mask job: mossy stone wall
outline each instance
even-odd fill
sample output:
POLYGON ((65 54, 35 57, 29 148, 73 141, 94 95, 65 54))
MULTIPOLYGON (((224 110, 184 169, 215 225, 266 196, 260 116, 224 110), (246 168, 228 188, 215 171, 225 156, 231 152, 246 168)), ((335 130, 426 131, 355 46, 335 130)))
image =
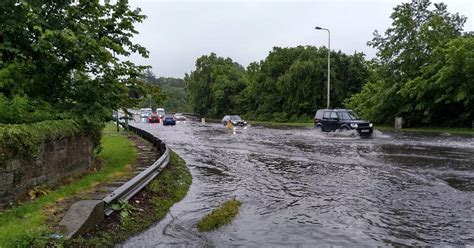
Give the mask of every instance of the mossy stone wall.
POLYGON ((21 156, 3 162, 0 167, 0 206, 14 200, 24 195, 30 190, 34 189, 36 186, 49 185, 49 186, 57 184, 60 180, 68 176, 83 172, 92 166, 94 153, 94 143, 92 138, 85 136, 73 136, 54 140, 45 140, 38 148, 38 153, 33 156, 21 156))

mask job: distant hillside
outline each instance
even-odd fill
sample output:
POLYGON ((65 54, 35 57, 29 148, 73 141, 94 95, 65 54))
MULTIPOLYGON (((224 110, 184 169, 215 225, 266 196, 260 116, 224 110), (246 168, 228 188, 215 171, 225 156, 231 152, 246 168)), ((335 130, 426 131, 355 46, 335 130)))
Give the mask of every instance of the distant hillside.
POLYGON ((143 80, 150 84, 157 85, 165 97, 163 106, 158 106, 165 108, 166 112, 189 112, 190 108, 188 102, 186 88, 186 84, 184 80, 180 78, 165 77, 161 77, 157 78, 151 70, 147 70, 143 76, 143 80))
POLYGON ((160 88, 163 92, 166 97, 164 104, 164 107, 167 112, 185 112, 189 111, 189 108, 187 98, 186 87, 184 79, 178 78, 165 77, 161 77, 157 79, 156 83, 160 88))

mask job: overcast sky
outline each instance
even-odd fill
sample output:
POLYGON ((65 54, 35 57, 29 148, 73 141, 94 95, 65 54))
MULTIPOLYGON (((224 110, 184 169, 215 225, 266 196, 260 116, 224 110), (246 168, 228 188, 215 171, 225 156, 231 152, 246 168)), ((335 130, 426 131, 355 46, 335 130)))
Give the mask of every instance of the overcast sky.
MULTIPOLYGON (((246 67, 251 62, 263 60, 274 46, 289 47, 304 45, 327 46, 327 32, 314 30, 315 25, 331 29, 331 49, 351 54, 356 51, 365 53, 369 59, 375 56, 375 50, 365 44, 372 38, 374 30, 385 31, 391 24, 390 13, 402 0, 371 0, 359 1, 353 0, 311 1, 251 0, 233 1, 201 1, 197 0, 173 1, 130 0, 132 7, 140 7, 148 18, 142 23, 136 25, 140 34, 135 37, 135 41, 144 46, 151 52, 148 60, 132 55, 131 60, 139 64, 151 65, 154 73, 158 76, 181 77, 195 68, 195 61, 199 56, 213 52, 220 56, 229 57, 246 67)), ((458 12, 468 18, 464 30, 473 32, 474 22, 474 0, 444 0, 450 13, 458 12)))

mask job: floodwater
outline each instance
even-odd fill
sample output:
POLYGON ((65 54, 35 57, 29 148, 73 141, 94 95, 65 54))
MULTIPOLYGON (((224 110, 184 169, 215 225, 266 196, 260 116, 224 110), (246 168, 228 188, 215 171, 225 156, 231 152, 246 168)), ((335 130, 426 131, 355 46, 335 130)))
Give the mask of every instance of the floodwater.
POLYGON ((135 125, 152 132, 185 159, 193 175, 193 183, 185 199, 174 205, 165 219, 121 245, 126 247, 149 246, 170 247, 195 246, 216 247, 239 246, 251 247, 300 246, 397 246, 402 245, 427 246, 447 246, 474 245, 474 139, 469 137, 382 133, 376 130, 372 138, 362 139, 349 133, 320 133, 311 128, 272 128, 256 126, 229 130, 219 124, 205 124, 190 122, 172 127, 159 124, 136 123, 135 125), (221 203, 235 197, 243 203, 238 216, 228 225, 207 233, 199 233, 195 227, 198 221, 221 203))

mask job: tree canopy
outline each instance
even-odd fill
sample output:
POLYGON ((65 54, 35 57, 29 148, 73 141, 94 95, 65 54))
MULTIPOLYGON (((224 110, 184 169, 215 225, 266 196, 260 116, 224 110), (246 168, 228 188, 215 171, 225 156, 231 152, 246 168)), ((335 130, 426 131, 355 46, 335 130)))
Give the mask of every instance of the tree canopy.
MULTIPOLYGON (((140 45, 133 42, 132 38, 137 32, 133 24, 143 21, 145 17, 139 9, 131 10, 127 0, 118 0, 113 4, 96 0, 80 1, 1 1, 0 6, 0 98, 2 106, 12 106, 21 99, 29 112, 34 112, 38 109, 49 109, 55 112, 89 120, 102 120, 111 116, 111 110, 133 105, 133 101, 128 96, 129 90, 137 87, 138 76, 145 67, 136 65, 128 60, 119 60, 135 52, 147 58, 149 52, 140 45)), ((8 122, 3 117, 1 122, 8 122)))
MULTIPOLYGON (((263 61, 256 63, 251 63, 246 69, 231 59, 219 57, 215 54, 201 56, 196 62, 196 70, 185 77, 192 107, 198 113, 215 117, 220 117, 225 114, 238 113, 254 119, 283 121, 303 119, 307 119, 314 115, 316 109, 324 107, 326 102, 327 62, 327 49, 308 46, 299 46, 291 48, 283 48, 275 47, 263 61)), ((331 101, 333 107, 340 107, 345 98, 359 91, 368 76, 368 68, 363 54, 357 53, 350 55, 332 51, 331 90, 331 101)))
POLYGON ((391 27, 382 35, 375 31, 373 40, 367 43, 378 50, 377 57, 374 61, 374 75, 359 94, 352 96, 347 102, 347 106, 355 109, 364 116, 378 122, 391 122, 395 116, 405 117, 408 125, 466 125, 474 116, 472 112, 474 107, 472 99, 473 91, 472 72, 474 58, 472 51, 472 36, 461 33, 466 18, 457 14, 448 13, 446 4, 441 3, 433 4, 428 1, 413 1, 396 6, 391 16, 393 20, 391 27))
POLYGON ((232 61, 232 59, 219 57, 212 52, 210 55, 204 55, 197 59, 196 64, 196 70, 185 76, 186 85, 189 95, 189 102, 193 110, 197 113, 204 115, 208 115, 216 117, 226 113, 235 113, 237 108, 236 104, 240 92, 245 88, 244 75, 245 70, 242 66, 232 61))

